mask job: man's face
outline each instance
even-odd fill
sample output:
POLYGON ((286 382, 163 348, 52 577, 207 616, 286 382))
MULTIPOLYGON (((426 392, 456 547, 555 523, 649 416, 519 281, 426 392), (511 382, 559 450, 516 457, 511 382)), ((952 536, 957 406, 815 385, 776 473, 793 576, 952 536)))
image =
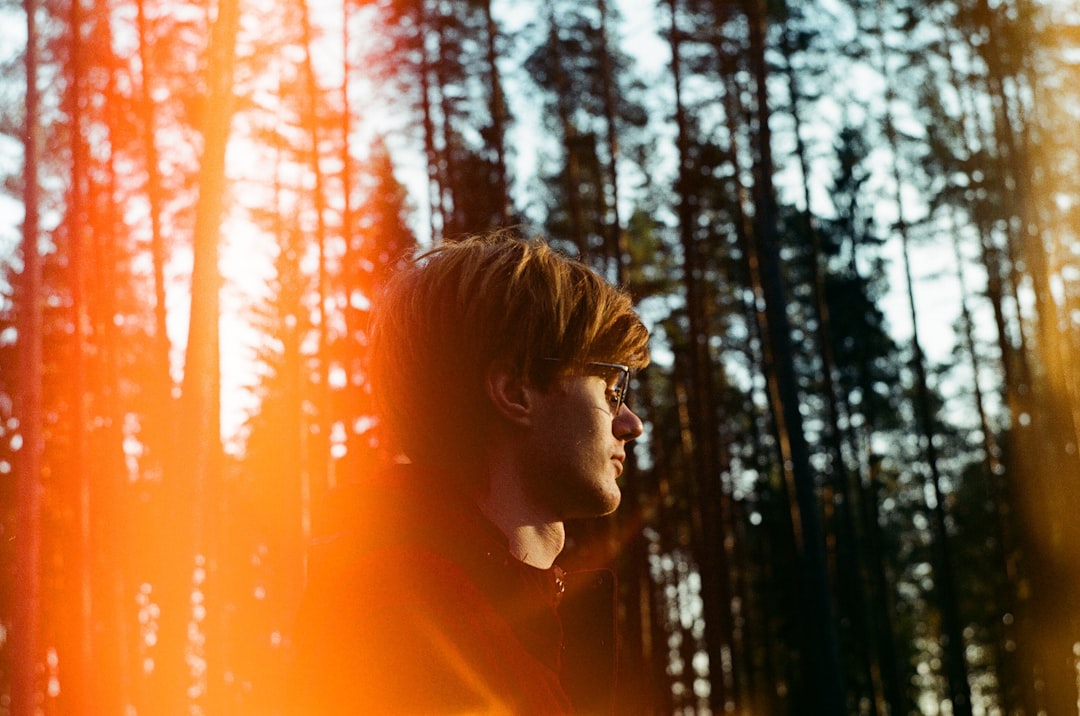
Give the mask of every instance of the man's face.
POLYGON ((615 510, 621 499, 621 491, 616 481, 622 474, 626 457, 626 444, 642 434, 642 421, 625 405, 620 406, 617 413, 613 414, 610 401, 614 378, 597 375, 571 375, 555 380, 550 389, 538 393, 538 419, 530 441, 530 482, 535 496, 545 508, 552 511, 561 519, 593 517, 607 514, 615 510))

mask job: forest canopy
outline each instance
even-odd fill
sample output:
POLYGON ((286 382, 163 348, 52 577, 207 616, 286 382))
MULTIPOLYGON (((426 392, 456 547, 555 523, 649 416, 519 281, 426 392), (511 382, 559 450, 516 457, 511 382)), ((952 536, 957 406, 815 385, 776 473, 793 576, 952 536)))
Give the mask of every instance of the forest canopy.
POLYGON ((280 714, 308 542, 319 527, 324 496, 385 458, 367 387, 367 318, 386 276, 418 249, 505 226, 545 238, 631 292, 652 333, 653 364, 634 378, 635 409, 646 424, 623 479, 623 505, 613 517, 571 525, 564 567, 612 567, 620 580, 618 714, 1077 714, 1080 643, 1080 521, 1070 516, 1080 497, 1080 15, 1057 0, 549 0, 384 0, 331 2, 232 0, 6 0, 0 3, 0 586, 0 714, 280 714))

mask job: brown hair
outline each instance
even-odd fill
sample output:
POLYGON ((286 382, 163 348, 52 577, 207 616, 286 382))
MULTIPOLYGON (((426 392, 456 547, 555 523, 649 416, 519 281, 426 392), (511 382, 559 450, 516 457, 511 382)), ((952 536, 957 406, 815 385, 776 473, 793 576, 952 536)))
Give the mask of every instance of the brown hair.
POLYGON ((633 310, 629 295, 609 284, 584 264, 554 250, 540 239, 521 239, 506 231, 440 245, 392 276, 374 310, 371 353, 371 383, 377 413, 395 448, 419 463, 465 467, 479 454, 490 413, 483 382, 491 363, 503 360, 531 382, 545 388, 559 366, 545 358, 555 358, 567 366, 592 361, 619 362, 638 369, 648 364, 648 331, 633 310))

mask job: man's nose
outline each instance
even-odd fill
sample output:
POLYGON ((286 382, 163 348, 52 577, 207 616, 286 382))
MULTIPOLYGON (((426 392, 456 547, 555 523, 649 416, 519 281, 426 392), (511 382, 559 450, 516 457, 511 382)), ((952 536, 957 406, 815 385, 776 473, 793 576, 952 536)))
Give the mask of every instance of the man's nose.
POLYGON ((623 404, 620 409, 613 422, 613 432, 617 438, 629 442, 639 437, 643 432, 643 422, 627 405, 623 404))

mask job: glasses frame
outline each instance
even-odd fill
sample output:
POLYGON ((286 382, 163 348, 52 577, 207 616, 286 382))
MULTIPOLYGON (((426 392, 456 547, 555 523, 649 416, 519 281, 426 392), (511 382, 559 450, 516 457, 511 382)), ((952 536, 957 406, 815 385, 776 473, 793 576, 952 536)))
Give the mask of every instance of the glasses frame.
MULTIPOLYGON (((613 408, 610 408, 613 417, 617 416, 626 402, 630 387, 630 380, 632 376, 632 370, 628 365, 596 361, 591 361, 579 364, 583 369, 598 368, 620 371, 620 376, 613 388, 609 388, 605 391, 617 391, 617 401, 613 408)), ((562 359, 554 358, 544 358, 545 361, 563 363, 567 362, 562 359)))

